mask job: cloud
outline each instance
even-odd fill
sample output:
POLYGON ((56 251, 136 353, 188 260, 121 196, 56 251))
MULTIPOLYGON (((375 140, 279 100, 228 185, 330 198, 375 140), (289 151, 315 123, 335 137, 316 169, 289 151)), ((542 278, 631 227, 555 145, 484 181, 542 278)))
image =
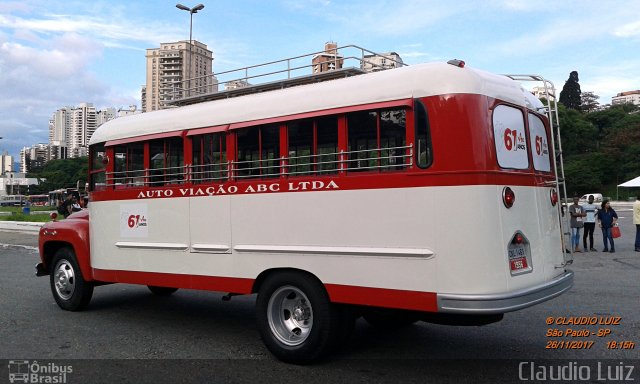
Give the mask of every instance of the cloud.
POLYGON ((626 24, 619 27, 614 30, 613 35, 619 37, 629 37, 640 36, 640 21, 630 23, 626 24))
POLYGON ((176 35, 184 35, 184 30, 176 26, 163 24, 153 21, 138 22, 130 19, 118 17, 114 15, 102 15, 98 16, 84 15, 81 19, 76 15, 54 14, 46 14, 31 18, 26 18, 5 14, 0 14, 0 28, 16 31, 16 37, 22 37, 29 33, 32 39, 36 36, 52 36, 70 33, 76 33, 100 41, 103 45, 129 46, 134 42, 157 45, 158 42, 174 40, 176 35))
POLYGON ((0 105, 0 131, 3 138, 1 148, 8 149, 15 157, 25 143, 44 143, 48 141, 48 121, 52 114, 58 109, 68 105, 76 105, 83 101, 92 102, 96 105, 112 105, 113 100, 122 99, 124 105, 136 103, 136 99, 113 95, 109 85, 99 80, 88 68, 88 63, 102 55, 103 47, 90 39, 71 33, 67 33, 55 38, 38 47, 32 47, 14 42, 0 41, 0 97, 3 101, 0 105))

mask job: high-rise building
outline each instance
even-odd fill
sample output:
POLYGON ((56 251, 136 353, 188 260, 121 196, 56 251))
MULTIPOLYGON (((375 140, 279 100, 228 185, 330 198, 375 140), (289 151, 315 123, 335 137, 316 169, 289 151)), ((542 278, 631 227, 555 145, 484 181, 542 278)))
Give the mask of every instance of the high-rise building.
POLYGON ((105 109, 96 111, 96 127, 100 126, 106 122, 115 118, 118 117, 116 108, 111 107, 105 109))
POLYGON ((42 168, 48 160, 49 152, 49 144, 36 144, 30 147, 24 147, 20 152, 20 157, 21 161, 20 166, 20 172, 25 174, 39 168, 42 168))
POLYGON ((142 111, 147 112, 166 108, 171 100, 213 92, 217 87, 212 76, 212 64, 213 60, 212 51, 208 50, 205 44, 192 40, 192 45, 187 40, 161 44, 159 48, 146 49, 146 84, 142 90, 142 111))
POLYGON ((361 64, 361 69, 367 72, 375 72, 384 70, 391 69, 403 66, 403 62, 401 57, 395 52, 389 52, 380 54, 364 55, 361 64))
POLYGON ((333 42, 325 42, 325 48, 324 52, 314 55, 312 59, 313 73, 327 72, 332 70, 341 69, 343 66, 344 60, 343 56, 338 53, 337 48, 337 43, 333 42))
POLYGON ((75 157, 86 156, 88 142, 98 126, 118 116, 116 108, 107 108, 103 110, 98 110, 90 103, 82 103, 74 107, 69 106, 61 108, 54 113, 49 121, 49 146, 47 160, 60 159, 75 157))
POLYGON ((49 122, 49 142, 56 141, 65 142, 68 131, 68 127, 70 126, 70 119, 71 117, 70 112, 72 107, 67 106, 56 111, 53 115, 49 122))
POLYGON ((79 157, 86 156, 88 143, 92 135, 95 131, 97 127, 97 112, 95 107, 90 103, 81 103, 80 105, 72 110, 70 133, 67 139, 67 144, 69 151, 69 157, 79 157))
POLYGON ((3 174, 8 173, 13 171, 13 157, 9 155, 7 151, 5 151, 3 155, 0 155, 0 174, 3 174))
POLYGON ((146 85, 143 85, 141 88, 141 109, 143 113, 146 112, 147 99, 146 96, 146 85))

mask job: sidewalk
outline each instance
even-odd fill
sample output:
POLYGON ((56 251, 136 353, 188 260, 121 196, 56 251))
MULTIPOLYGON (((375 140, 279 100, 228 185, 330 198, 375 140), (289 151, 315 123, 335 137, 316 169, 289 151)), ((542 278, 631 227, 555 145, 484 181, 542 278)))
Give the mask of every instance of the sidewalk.
POLYGON ((46 223, 40 222, 29 222, 7 221, 0 221, 0 230, 16 231, 27 232, 33 232, 34 234, 39 232, 41 226, 46 223))

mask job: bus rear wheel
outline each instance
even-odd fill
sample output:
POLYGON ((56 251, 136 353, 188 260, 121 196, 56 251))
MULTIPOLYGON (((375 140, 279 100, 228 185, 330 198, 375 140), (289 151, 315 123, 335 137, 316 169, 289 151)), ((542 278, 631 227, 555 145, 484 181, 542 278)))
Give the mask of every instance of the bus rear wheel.
POLYGON ((331 304, 327 293, 322 284, 313 277, 305 274, 292 272, 285 272, 271 276, 261 286, 256 303, 257 316, 257 325, 263 341, 271 353, 284 362, 299 364, 307 364, 334 350, 345 336, 345 329, 349 329, 348 322, 353 320, 338 306, 331 304))
POLYGON ((74 311, 78 311, 84 308, 90 302, 93 292, 93 284, 84 280, 83 276, 78 264, 74 251, 70 247, 65 247, 58 250, 53 257, 51 265, 53 266, 50 275, 50 285, 55 300, 59 307, 65 310, 74 311))
POLYGON ((154 294, 160 296, 168 296, 172 294, 178 290, 178 288, 165 287, 153 286, 147 286, 150 291, 154 294))

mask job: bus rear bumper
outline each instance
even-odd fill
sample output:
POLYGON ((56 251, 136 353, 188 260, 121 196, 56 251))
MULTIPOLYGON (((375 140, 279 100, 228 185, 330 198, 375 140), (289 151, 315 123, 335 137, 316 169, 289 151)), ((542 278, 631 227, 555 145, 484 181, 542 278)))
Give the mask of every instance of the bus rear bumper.
POLYGON ((574 273, 569 270, 565 270, 565 272, 552 280, 540 285, 513 292, 501 294, 476 295, 466 294, 437 294, 438 312, 466 314, 496 314, 514 311, 528 307, 554 298, 569 290, 573 284, 574 273))

